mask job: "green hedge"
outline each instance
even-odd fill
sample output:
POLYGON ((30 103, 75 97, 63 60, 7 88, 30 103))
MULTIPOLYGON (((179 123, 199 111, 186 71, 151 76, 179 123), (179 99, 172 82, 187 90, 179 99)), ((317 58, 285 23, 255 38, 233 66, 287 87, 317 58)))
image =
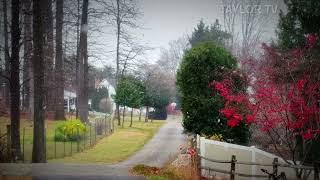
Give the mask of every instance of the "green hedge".
POLYGON ((237 66, 236 59, 227 51, 223 48, 212 43, 203 43, 194 47, 186 52, 178 70, 177 77, 177 83, 181 96, 181 109, 183 113, 183 123, 184 129, 188 132, 210 136, 214 134, 220 134, 227 139, 232 139, 234 143, 243 144, 247 143, 249 133, 248 128, 244 125, 231 129, 226 124, 226 119, 220 115, 219 111, 224 105, 223 101, 220 96, 212 91, 208 86, 213 80, 220 81, 225 78, 223 76, 224 72, 233 71, 237 66))

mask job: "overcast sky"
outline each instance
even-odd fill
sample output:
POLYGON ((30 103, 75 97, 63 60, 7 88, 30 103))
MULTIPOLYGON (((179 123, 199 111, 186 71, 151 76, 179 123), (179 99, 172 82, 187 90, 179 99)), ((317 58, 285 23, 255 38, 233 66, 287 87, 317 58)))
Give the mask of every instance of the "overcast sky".
MULTIPOLYGON (((154 48, 154 50, 146 52, 145 59, 151 62, 155 62, 159 57, 161 47, 167 48, 170 41, 175 40, 183 36, 189 35, 196 26, 198 22, 202 19, 207 23, 214 23, 216 19, 219 19, 220 23, 223 23, 223 5, 222 0, 138 0, 140 9, 143 15, 140 21, 144 29, 135 30, 135 34, 139 39, 140 42, 154 48)), ((261 12, 266 14, 267 17, 263 25, 263 38, 265 42, 275 37, 275 30, 280 9, 283 9, 283 3, 278 0, 262 0, 261 12)), ((104 35, 99 35, 98 39, 103 42, 108 42, 103 46, 102 50, 106 52, 111 51, 115 49, 115 35, 111 28, 104 28, 104 35)), ((113 54, 104 59, 103 64, 114 63, 114 56, 113 54)), ((237 29, 239 32, 242 27, 238 25, 237 29)), ((242 11, 241 7, 235 10, 238 11, 242 11)))

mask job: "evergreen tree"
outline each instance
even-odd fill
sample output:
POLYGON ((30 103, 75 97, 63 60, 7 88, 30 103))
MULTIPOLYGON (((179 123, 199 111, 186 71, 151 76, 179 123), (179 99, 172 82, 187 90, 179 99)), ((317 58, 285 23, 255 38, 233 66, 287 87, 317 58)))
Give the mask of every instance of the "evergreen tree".
POLYGON ((222 30, 221 26, 218 20, 216 20, 214 24, 212 24, 209 26, 207 25, 201 20, 197 26, 194 30, 190 38, 189 37, 189 41, 192 47, 193 47, 200 43, 205 42, 212 42, 219 45, 224 46, 225 44, 225 40, 226 40, 232 36, 226 32, 222 30))
MULTIPOLYGON (((124 107, 123 114, 123 119, 122 126, 124 126, 124 122, 125 110, 126 107, 136 108, 141 106, 143 102, 144 98, 144 91, 142 83, 137 79, 131 76, 123 76, 118 83, 116 90, 116 94, 114 97, 114 102, 124 107)), ((131 127, 132 125, 132 120, 130 125, 131 127)))
POLYGON ((320 34, 320 1, 312 0, 284 0, 287 7, 287 11, 286 15, 282 10, 280 13, 280 17, 277 34, 278 36, 278 45, 281 49, 286 50, 301 46, 303 46, 305 41, 305 35, 310 34, 320 34))
POLYGON ((217 94, 213 93, 208 86, 213 80, 218 81, 224 78, 224 72, 231 72, 236 69, 236 59, 228 52, 223 48, 212 43, 202 43, 187 51, 178 70, 177 77, 177 82, 181 95, 181 109, 183 113, 183 123, 184 129, 188 132, 209 136, 216 134, 222 135, 225 140, 232 139, 232 143, 247 144, 249 132, 245 125, 241 125, 231 130, 227 125, 226 119, 220 115, 219 109, 224 106, 221 99, 217 94))

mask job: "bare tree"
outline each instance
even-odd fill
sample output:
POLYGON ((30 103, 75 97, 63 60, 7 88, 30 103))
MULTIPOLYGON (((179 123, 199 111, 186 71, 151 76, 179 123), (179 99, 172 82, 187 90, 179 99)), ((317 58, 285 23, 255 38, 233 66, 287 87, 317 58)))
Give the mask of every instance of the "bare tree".
MULTIPOLYGON (((77 0, 77 23, 76 27, 77 25, 76 36, 77 34, 76 41, 76 49, 77 47, 76 56, 76 74, 77 92, 79 92, 79 87, 80 89, 79 85, 78 80, 79 82, 79 72, 78 74, 79 68, 79 58, 80 52, 79 54, 80 47, 79 49, 80 37, 80 17, 81 19, 80 12, 80 0, 77 0)), ((78 105, 79 105, 78 103, 79 99, 77 95, 76 102, 77 107, 76 112, 76 118, 78 118, 78 105)))
MULTIPOLYGON (((65 63, 69 64, 74 66, 76 68, 71 68, 72 72, 75 75, 72 77, 65 77, 65 81, 72 82, 72 85, 65 83, 65 86, 69 86, 71 90, 75 88, 77 92, 76 105, 76 116, 78 117, 79 112, 80 98, 80 92, 82 88, 80 86, 80 81, 82 77, 79 77, 81 73, 82 75, 83 69, 80 70, 81 62, 79 62, 80 50, 81 49, 80 45, 81 13, 81 9, 83 9, 83 2, 79 0, 72 1, 65 1, 64 12, 64 28, 63 32, 64 36, 63 41, 63 50, 65 57, 65 63)), ((103 51, 96 51, 96 45, 99 46, 99 42, 95 41, 93 37, 101 32, 101 22, 106 14, 105 9, 100 5, 106 3, 105 1, 99 2, 99 0, 91 0, 88 9, 88 19, 90 19, 90 22, 86 28, 88 32, 87 35, 87 52, 86 58, 91 61, 96 59, 100 60, 97 54, 103 51)), ((64 73, 70 73, 69 71, 64 73)))
POLYGON ((223 4, 224 10, 223 9, 224 15, 224 25, 226 32, 228 32, 231 36, 227 41, 226 46, 229 47, 230 51, 233 52, 234 45, 235 41, 237 41, 238 34, 235 29, 236 18, 238 14, 234 9, 238 6, 240 2, 237 0, 223 0, 223 4))
POLYGON ((144 55, 146 51, 150 50, 151 48, 144 46, 130 40, 131 39, 125 39, 127 40, 123 45, 119 54, 120 56, 119 67, 120 65, 120 72, 119 76, 122 77, 128 73, 135 74, 140 64, 143 63, 144 59, 143 55, 144 55))
MULTIPOLYGON (((245 58, 252 56, 256 53, 257 49, 258 48, 256 48, 260 40, 262 31, 261 22, 263 22, 264 18, 264 17, 258 14, 254 11, 247 11, 246 13, 242 13, 241 18, 241 27, 242 41, 241 56, 245 58)), ((246 5, 252 7, 261 5, 261 0, 246 0, 241 4, 244 6, 246 5)))
POLYGON ((149 64, 145 63, 140 65, 139 70, 140 74, 136 77, 138 78, 143 82, 145 90, 145 96, 144 103, 143 103, 146 109, 145 120, 145 122, 148 122, 149 118, 149 111, 150 107, 157 108, 164 108, 166 100, 167 101, 171 101, 175 94, 176 89, 175 80, 175 76, 173 76, 165 69, 164 69, 157 64, 149 64))
POLYGON ((21 159, 20 134, 20 76, 19 78, 20 72, 20 67, 19 69, 20 64, 19 60, 20 42, 20 30, 19 26, 20 12, 20 0, 12 0, 11 3, 11 46, 10 70, 10 107, 11 129, 11 139, 12 159, 21 159))
POLYGON ((23 98, 22 97, 23 102, 23 106, 26 110, 29 109, 29 111, 31 119, 32 119, 33 115, 33 91, 32 64, 31 66, 32 58, 32 1, 30 0, 24 0, 23 3, 23 10, 24 14, 23 15, 24 21, 23 28, 24 32, 23 35, 24 39, 23 44, 24 49, 23 74, 23 94, 22 92, 23 98))
POLYGON ((44 1, 33 0, 33 44, 34 46, 33 51, 34 87, 34 133, 34 137, 32 157, 32 163, 42 163, 46 162, 46 149, 45 128, 44 97, 45 92, 44 81, 44 69, 45 65, 44 48, 44 32, 43 14, 46 9, 46 5, 44 1))
POLYGON ((63 60, 62 42, 63 18, 63 0, 56 0, 56 51, 55 72, 55 83, 57 87, 56 92, 56 96, 55 119, 57 119, 61 120, 65 119, 64 108, 64 81, 63 60))
POLYGON ((189 43, 187 38, 186 37, 182 37, 178 39, 170 42, 169 43, 169 47, 168 49, 162 48, 161 51, 160 57, 157 62, 158 65, 163 69, 169 72, 171 76, 175 78, 177 69, 183 57, 184 52, 189 48, 189 43))
MULTIPOLYGON (((4 12, 3 11, 0 11, 0 43, 1 41, 0 46, 0 83, 2 86, 3 82, 1 75, 3 74, 4 68, 3 66, 4 62, 4 58, 2 56, 4 51, 3 50, 3 42, 4 42, 2 34, 3 32, 3 22, 2 24, 3 16, 4 12)), ((3 8, 2 9, 3 4, 1 0, 0 3, 0 9, 2 10, 3 8)), ((0 85, 0 89, 1 91, 1 87, 0 85)))
POLYGON ((43 0, 45 1, 46 9, 43 13, 44 19, 43 24, 44 22, 44 28, 45 42, 44 47, 45 45, 45 52, 44 50, 45 56, 45 78, 46 98, 46 110, 51 111, 55 111, 55 94, 54 73, 54 65, 53 67, 54 61, 54 51, 53 22, 53 21, 52 0, 43 0))
POLYGON ((5 98, 5 104, 9 104, 9 84, 8 79, 9 81, 10 61, 9 51, 8 38, 8 19, 7 15, 8 11, 7 6, 7 0, 3 0, 3 14, 4 34, 4 60, 5 64, 4 75, 2 75, 6 78, 7 82, 5 83, 4 92, 5 90, 4 96, 5 94, 4 100, 5 98))
MULTIPOLYGON (((129 35, 125 32, 129 29, 126 28, 136 28, 138 27, 136 23, 137 19, 138 19, 140 14, 141 14, 137 6, 135 1, 129 0, 112 0, 108 2, 99 2, 104 5, 105 11, 108 15, 110 20, 109 19, 109 23, 116 26, 116 40, 117 38, 116 45, 116 87, 121 76, 120 65, 121 61, 120 57, 121 59, 121 48, 123 41, 127 41, 129 35)), ((118 125, 121 125, 119 108, 119 104, 116 104, 116 117, 118 121, 118 125)))
POLYGON ((79 65, 78 78, 79 76, 78 93, 77 91, 78 99, 78 105, 77 107, 79 112, 79 116, 81 120, 81 121, 86 122, 88 121, 88 64, 87 43, 88 23, 88 0, 83 0, 82 12, 81 25, 80 34, 79 51, 79 55, 78 59, 79 65))
POLYGON ((224 24, 225 30, 232 36, 228 41, 227 46, 235 55, 242 58, 246 58, 257 55, 259 49, 259 45, 263 31, 263 25, 267 23, 268 21, 266 14, 263 11, 262 7, 264 7, 261 0, 243 0, 239 1, 235 0, 223 0, 224 10, 224 24), (244 11, 242 9, 246 7, 250 9, 244 11))

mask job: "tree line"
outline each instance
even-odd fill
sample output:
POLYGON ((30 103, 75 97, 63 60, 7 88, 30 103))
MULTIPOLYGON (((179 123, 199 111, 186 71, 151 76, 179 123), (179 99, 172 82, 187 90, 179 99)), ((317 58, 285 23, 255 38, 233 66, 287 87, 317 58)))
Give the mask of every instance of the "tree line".
POLYGON ((1 9, 0 14, 0 85, 1 97, 0 102, 1 116, 9 116, 11 126, 10 135, 12 153, 10 159, 15 162, 21 159, 20 126, 22 117, 33 121, 34 131, 33 156, 32 161, 36 163, 41 162, 46 162, 46 154, 45 121, 49 117, 55 120, 65 120, 64 90, 76 91, 76 117, 85 123, 89 122, 88 118, 89 110, 88 100, 94 90, 96 79, 106 79, 116 88, 116 94, 114 98, 116 105, 116 109, 114 113, 114 118, 121 126, 120 106, 124 107, 124 114, 127 107, 141 109, 146 106, 145 122, 150 118, 149 107, 155 108, 155 116, 166 116, 165 108, 170 102, 177 101, 177 92, 175 84, 175 74, 181 55, 187 45, 183 40, 171 44, 173 50, 163 50, 163 55, 156 63, 151 64, 144 57, 145 52, 153 49, 140 43, 131 31, 140 27, 139 20, 142 14, 136 1, 114 0, 105 1, 95 0, 73 0, 69 1, 59 0, 45 0, 41 1, 31 0, 1 0, 0 5, 1 9), (93 36, 101 34, 106 26, 111 27, 115 41, 114 51, 106 52, 98 50, 99 42, 93 36), (104 56, 115 56, 113 65, 108 64, 103 68, 96 68, 94 62, 106 60, 100 58, 104 56), (168 68, 167 64, 171 64, 169 73, 167 73, 168 68), (98 55, 98 51, 102 52, 103 56, 98 55))
POLYGON ((9 115, 11 124, 11 146, 12 154, 10 159, 15 160, 21 159, 20 135, 20 112, 27 112, 34 125, 33 162, 46 162, 45 119, 50 115, 56 120, 65 120, 64 99, 64 90, 68 89, 74 89, 77 95, 76 102, 76 116, 83 122, 88 122, 88 108, 89 91, 94 81, 90 76, 90 72, 94 69, 89 62, 89 57, 93 59, 95 55, 88 47, 93 44, 98 44, 91 38, 90 33, 100 33, 102 27, 98 22, 102 22, 113 27, 117 38, 116 55, 116 73, 115 84, 118 84, 120 78, 137 58, 147 48, 137 44, 129 32, 130 28, 138 27, 135 22, 141 14, 134 1, 114 0, 107 1, 91 0, 74 0, 70 1, 58 0, 54 1, 50 0, 39 1, 35 0, 2 0, 0 4, 1 8, 0 18, 1 16, 0 26, 1 32, 0 57, 1 109, 1 115, 9 115))

